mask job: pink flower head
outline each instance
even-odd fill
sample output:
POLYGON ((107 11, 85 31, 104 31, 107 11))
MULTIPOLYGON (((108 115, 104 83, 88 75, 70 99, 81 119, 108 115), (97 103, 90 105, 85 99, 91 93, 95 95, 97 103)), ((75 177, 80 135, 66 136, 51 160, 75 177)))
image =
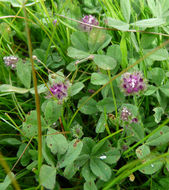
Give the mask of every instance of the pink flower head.
MULTIPOLYGON (((83 22, 87 24, 96 25, 97 26, 99 24, 96 18, 91 15, 87 15, 83 17, 82 20, 83 22)), ((88 26, 83 24, 81 24, 81 27, 83 30, 88 32, 89 31, 92 29, 92 26, 88 26)))
POLYGON ((4 62, 6 66, 12 68, 10 69, 15 69, 16 67, 16 63, 18 62, 18 58, 14 56, 5 56, 7 57, 3 57, 4 62))
POLYGON ((125 107, 123 107, 121 113, 121 120, 126 121, 128 121, 130 116, 132 115, 130 111, 125 107))
POLYGON ((146 89, 146 82, 141 72, 135 72, 131 73, 127 72, 126 73, 122 75, 121 83, 121 87, 125 94, 128 95, 133 95, 138 94, 146 89))
POLYGON ((62 100, 68 96, 68 92, 69 82, 65 82, 67 83, 56 83, 51 86, 50 89, 49 96, 48 94, 47 98, 51 98, 53 96, 57 98, 58 100, 62 100))

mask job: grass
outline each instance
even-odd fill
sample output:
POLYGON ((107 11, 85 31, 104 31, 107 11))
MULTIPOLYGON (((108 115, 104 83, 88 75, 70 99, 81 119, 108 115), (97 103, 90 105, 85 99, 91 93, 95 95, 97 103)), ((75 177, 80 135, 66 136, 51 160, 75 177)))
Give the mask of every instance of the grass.
POLYGON ((23 189, 27 190, 36 189, 96 189, 142 189, 168 189, 168 135, 169 131, 168 124, 168 97, 168 70, 169 66, 168 57, 169 32, 167 26, 168 7, 167 0, 155 2, 126 0, 102 1, 69 0, 63 1, 29 1, 23 5, 0 1, 0 49, 1 53, 0 58, 1 73, 0 80, 0 165, 0 189, 23 189), (146 90, 137 95, 125 96, 120 85, 124 73, 136 71, 142 72, 148 84, 146 90), (84 15, 93 15, 99 20, 99 26, 85 25, 92 28, 92 32, 84 32, 82 19, 84 15), (16 69, 12 70, 5 66, 3 57, 11 55, 17 56, 23 66, 19 69, 19 63, 16 63, 16 69), (62 87, 58 87, 62 93, 63 99, 51 90, 53 84, 60 84, 67 85, 68 91, 63 91, 62 87), (125 106, 131 114, 126 120, 122 120, 122 110, 125 106), (133 124, 130 120, 135 117, 139 120, 133 124), (130 176, 134 174, 134 181, 131 180, 130 176), (31 2, 32 6, 24 6, 31 2), (107 60, 112 60, 111 65, 107 60), (22 90, 28 90, 24 94, 22 90), (162 10, 157 13, 156 9, 162 10), (114 68, 112 64, 117 64, 114 68), (140 149, 141 153, 137 154, 140 149))

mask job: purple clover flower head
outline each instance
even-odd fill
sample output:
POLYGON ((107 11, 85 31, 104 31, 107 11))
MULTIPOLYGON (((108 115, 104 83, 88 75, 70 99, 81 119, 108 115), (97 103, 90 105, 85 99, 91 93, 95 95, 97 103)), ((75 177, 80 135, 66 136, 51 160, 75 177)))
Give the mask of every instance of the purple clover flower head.
POLYGON ((128 121, 130 116, 132 115, 130 111, 125 107, 123 107, 121 113, 121 120, 126 121, 128 121))
MULTIPOLYGON (((82 22, 83 22, 87 24, 96 25, 96 26, 100 24, 99 23, 95 17, 91 15, 87 15, 82 18, 82 22)), ((82 24, 81 23, 81 27, 84 31, 88 32, 91 31, 92 27, 93 26, 89 26, 82 24)))
POLYGON ((4 57, 3 58, 4 62, 7 67, 9 67, 14 70, 16 67, 16 63, 18 62, 18 58, 14 56, 6 56, 4 57))
POLYGON ((134 123, 138 123, 138 119, 137 118, 133 118, 131 122, 134 123))
POLYGON ((48 98, 51 98, 52 96, 56 97, 59 101, 61 101, 67 97, 68 95, 69 82, 68 81, 64 83, 57 83, 53 84, 50 88, 50 92, 49 93, 48 98))
POLYGON ((146 89, 146 81, 143 77, 142 73, 140 72, 135 72, 131 73, 127 72, 126 73, 122 75, 121 83, 121 87, 125 94, 128 95, 133 95, 138 94, 146 89))

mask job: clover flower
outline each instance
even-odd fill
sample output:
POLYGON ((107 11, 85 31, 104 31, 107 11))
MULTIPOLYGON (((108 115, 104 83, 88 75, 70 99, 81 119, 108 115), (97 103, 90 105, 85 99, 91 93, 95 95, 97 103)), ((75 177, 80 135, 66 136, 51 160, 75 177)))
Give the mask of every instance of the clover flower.
POLYGON ((73 123, 73 127, 71 129, 72 135, 73 133, 73 137, 81 139, 80 138, 84 135, 82 125, 81 127, 78 123, 74 122, 76 123, 73 123))
POLYGON ((133 116, 129 109, 125 107, 123 107, 121 111, 120 118, 122 122, 122 123, 126 123, 127 121, 128 125, 130 123, 137 123, 138 121, 139 120, 135 117, 133 117, 133 116))
POLYGON ((10 69, 15 69, 16 67, 16 63, 18 62, 18 58, 14 56, 7 56, 3 57, 4 62, 6 66, 12 68, 10 69))
POLYGON ((137 123, 138 121, 138 119, 137 118, 133 118, 132 121, 132 123, 137 123))
POLYGON ((130 117, 132 115, 130 111, 125 107, 123 107, 121 113, 121 120, 126 121, 130 120, 129 119, 129 115, 130 117))
POLYGON ((49 98, 53 96, 57 98, 58 100, 62 100, 68 96, 69 81, 68 83, 68 81, 64 83, 57 83, 53 84, 50 88, 50 92, 48 96, 46 97, 49 98))
MULTIPOLYGON (((97 26, 99 24, 96 18, 91 15, 87 15, 82 18, 82 22, 86 23, 87 24, 96 25, 97 26)), ((87 31, 91 31, 92 27, 93 26, 89 26, 82 24, 81 23, 81 27, 83 30, 89 32, 87 31)))
POLYGON ((146 82, 141 72, 136 72, 130 73, 128 72, 122 75, 121 83, 121 87, 125 94, 128 95, 133 95, 138 94, 146 89, 146 82))

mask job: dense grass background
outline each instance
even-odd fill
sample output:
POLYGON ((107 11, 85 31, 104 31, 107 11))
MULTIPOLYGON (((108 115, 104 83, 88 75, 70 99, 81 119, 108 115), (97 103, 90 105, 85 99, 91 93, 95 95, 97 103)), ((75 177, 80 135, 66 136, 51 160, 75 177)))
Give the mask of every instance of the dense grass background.
POLYGON ((38 189, 83 189, 87 190, 102 189, 150 189, 155 190, 168 189, 168 138, 169 130, 168 125, 169 117, 169 79, 168 43, 169 31, 168 23, 169 13, 169 0, 163 0, 98 0, 62 0, 38 1, 28 0, 24 5, 21 0, 13 1, 6 1, 0 0, 0 65, 1 69, 0 82, 0 152, 4 155, 0 159, 0 189, 14 189, 4 169, 4 161, 12 171, 21 189, 29 190, 38 189), (147 82, 147 89, 142 94, 126 97, 121 88, 120 84, 122 73, 137 71, 142 72, 147 82), (69 96, 65 101, 58 104, 56 97, 45 99, 53 83, 68 81, 67 78, 71 84, 69 96), (81 24, 82 18, 86 15, 92 15, 99 21, 99 26, 95 26, 90 32, 84 32, 81 24), (121 121, 121 111, 125 105, 138 120, 137 125, 121 121), (15 71, 5 66, 3 58, 12 55, 16 56, 20 59, 15 71), (31 78, 32 62, 35 69, 38 90, 39 94, 34 93, 33 89, 36 85, 31 78), (40 111, 33 112, 37 107, 37 96, 40 100, 40 111), (39 117, 43 117, 41 125, 37 122, 36 112, 39 117), (31 132, 25 129, 24 126, 31 126, 31 132), (57 150, 51 148, 50 143, 54 146, 61 148, 57 150), (34 63, 30 57, 31 53, 34 57, 34 63), (111 60, 116 66, 112 69, 111 60), (109 160, 101 159, 106 155, 109 160), (36 129, 42 125, 42 131, 36 129), (85 158, 84 154, 89 155, 89 159, 85 158), (60 146, 58 138, 62 142, 60 146), (30 40, 28 30, 30 30, 30 40))

